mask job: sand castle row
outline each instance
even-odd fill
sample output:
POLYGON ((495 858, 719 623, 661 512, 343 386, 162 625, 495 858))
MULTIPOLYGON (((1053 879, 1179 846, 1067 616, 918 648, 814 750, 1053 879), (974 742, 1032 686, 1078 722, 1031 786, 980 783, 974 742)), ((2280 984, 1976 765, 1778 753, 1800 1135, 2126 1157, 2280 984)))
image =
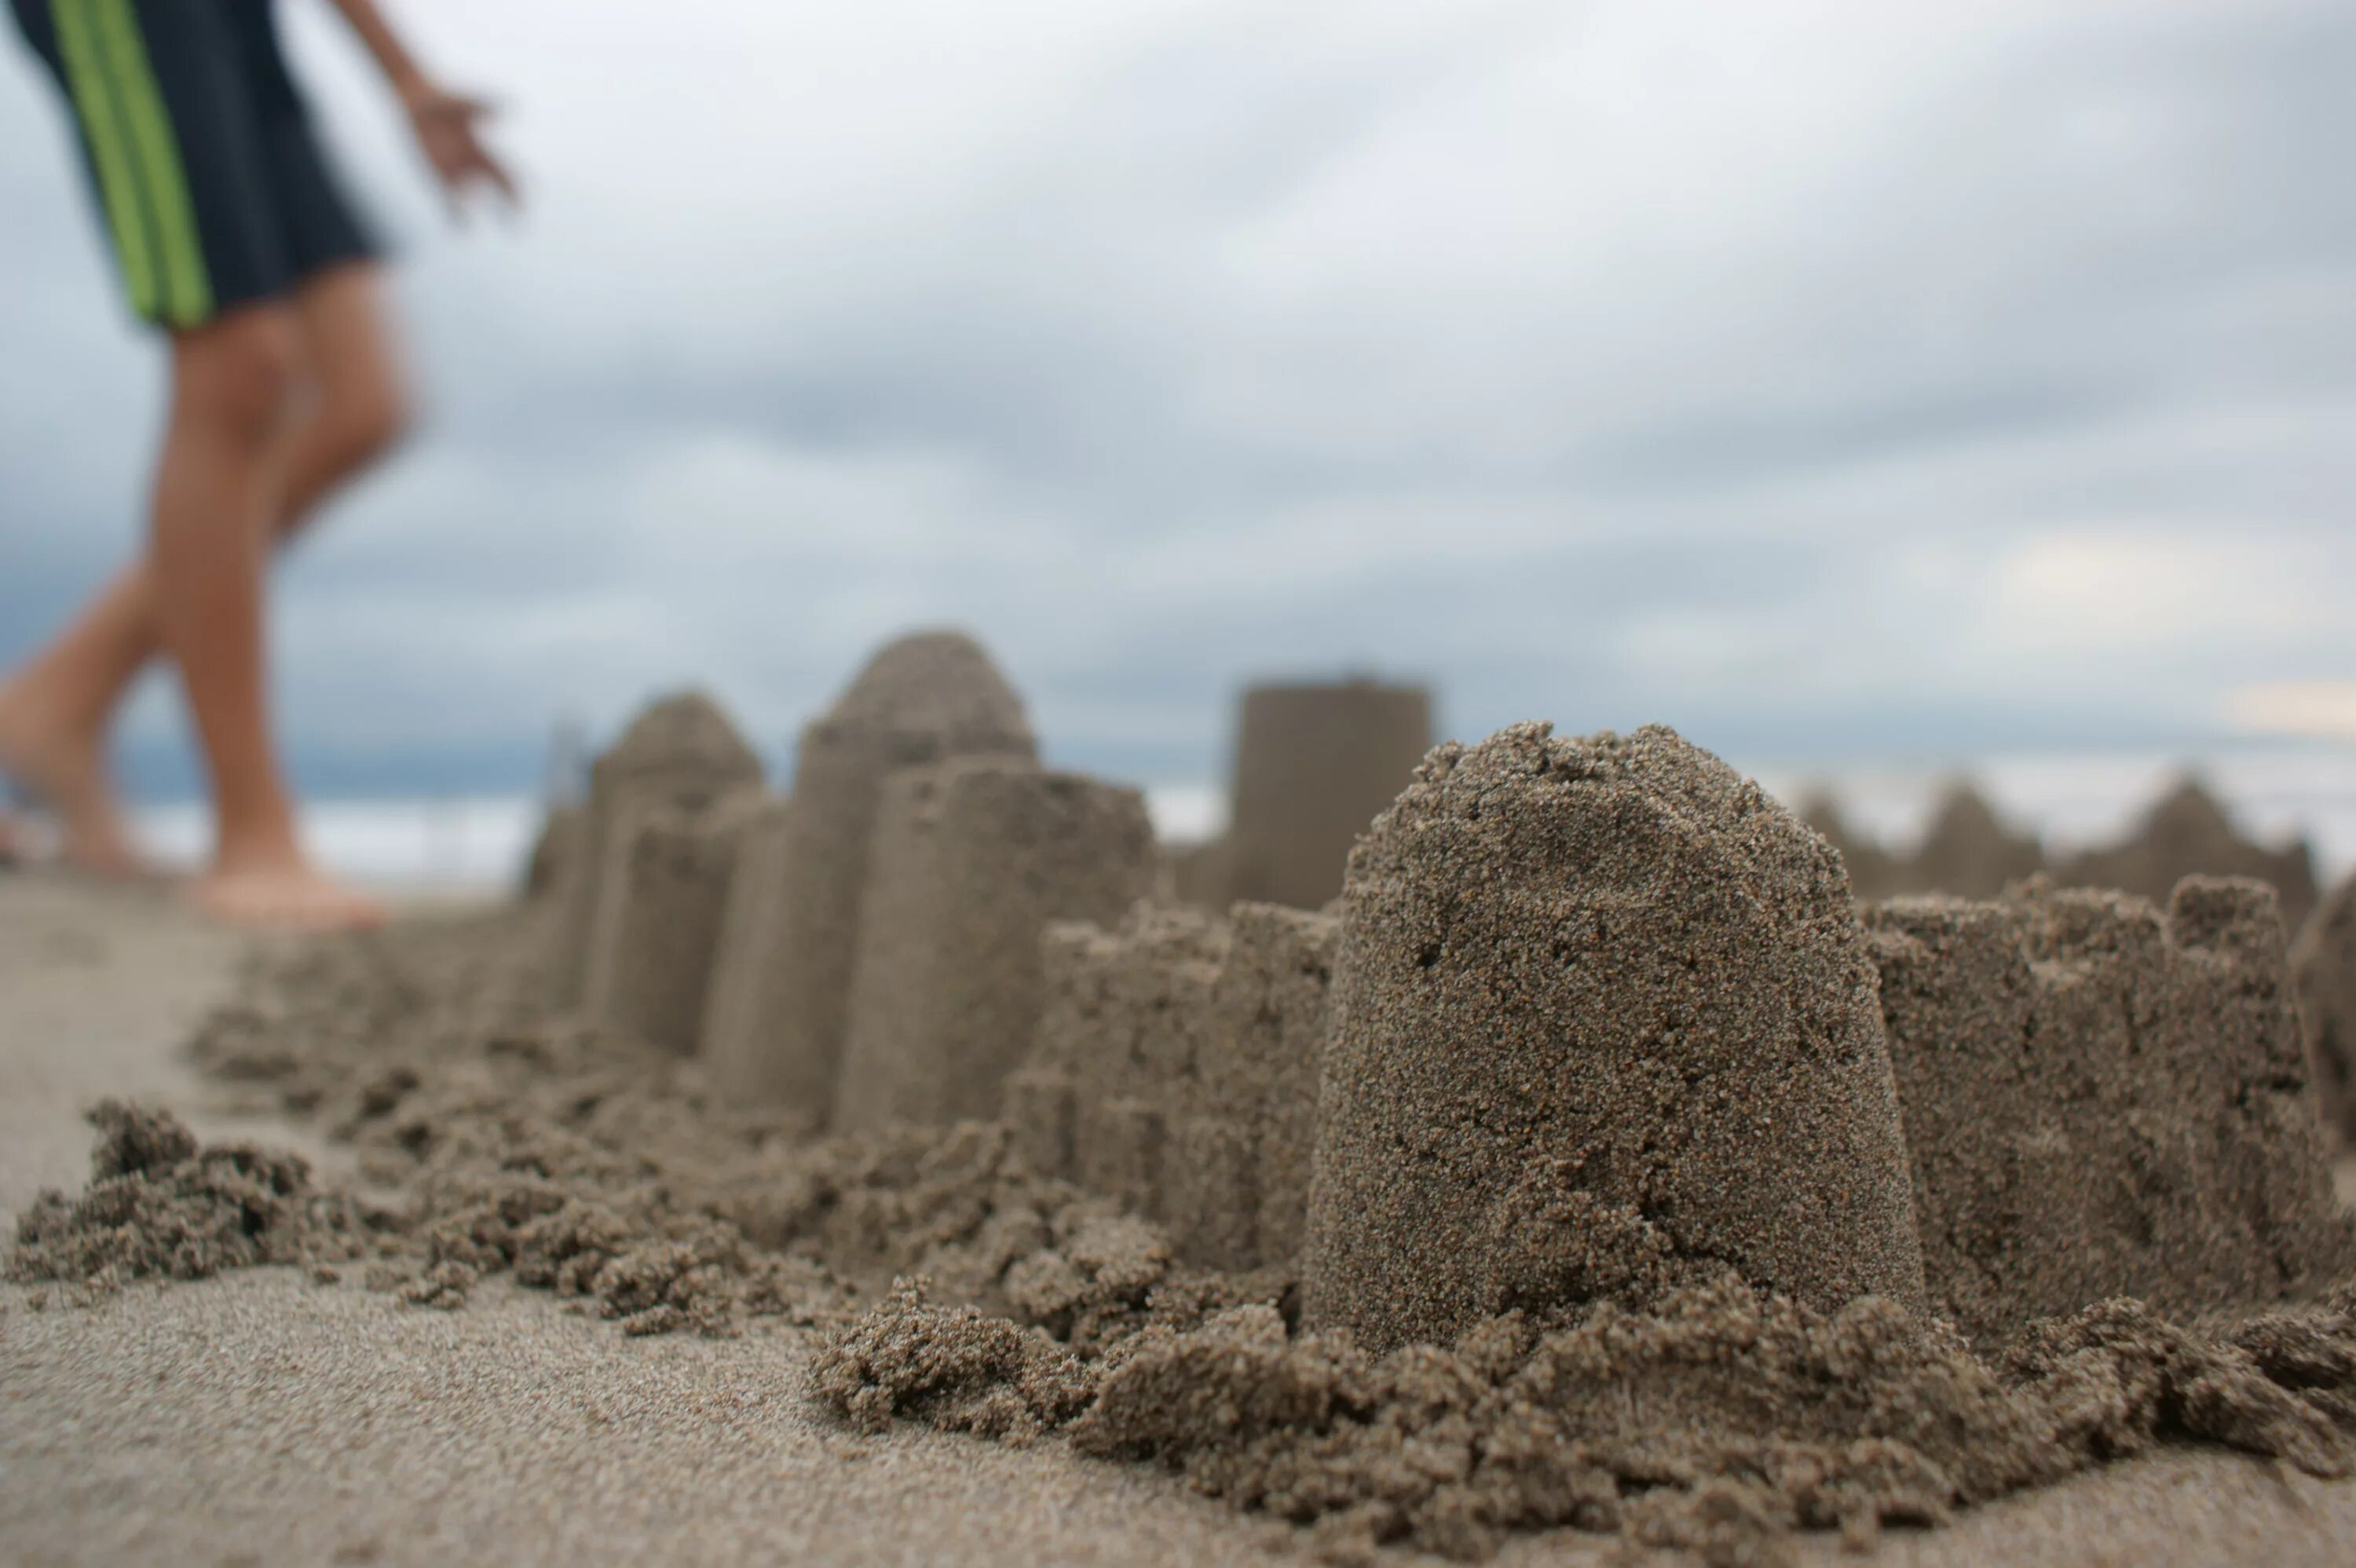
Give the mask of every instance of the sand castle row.
POLYGON ((552 835, 559 999, 701 1061, 722 1093, 839 1129, 1004 1115, 1033 1162, 1160 1219, 1183 1255, 1207 1265, 1297 1270, 1308 1324, 1348 1328, 1372 1347, 1451 1335, 1494 1311, 1644 1290, 1725 1269, 1822 1307, 1879 1293, 1987 1334, 2115 1292, 2193 1307, 2293 1295, 2356 1256, 2329 1190, 2274 891, 2252 880, 2189 880, 2168 903, 2033 883, 1997 902, 1908 899, 1858 912, 1838 853, 1749 781, 1665 730, 1565 741, 1539 724, 1434 751, 1352 851, 1343 898, 1329 914, 1245 902, 1218 916, 1151 902, 1153 847, 1137 793, 1041 767, 1014 696, 969 640, 932 635, 887 648, 804 740, 790 804, 765 799, 751 752, 702 699, 659 704, 597 765, 568 854, 552 835))
POLYGON ((2295 933, 2310 915, 2319 898, 2312 853, 2304 838, 2271 847, 2243 835, 2212 794, 2195 779, 2186 776, 2153 803, 2116 841, 2059 856, 2051 855, 2035 836, 2009 826, 1968 782, 1956 780, 1944 790, 1921 843, 1910 853, 1898 853, 1854 831, 1831 795, 1818 790, 1800 803, 1800 815, 1841 851, 1858 898, 1870 901, 1914 893, 1941 892, 1973 898, 1996 898, 2010 884, 2042 872, 2065 886, 2115 889, 2164 902, 2185 875, 2249 876, 2276 887, 2285 924, 2295 933))

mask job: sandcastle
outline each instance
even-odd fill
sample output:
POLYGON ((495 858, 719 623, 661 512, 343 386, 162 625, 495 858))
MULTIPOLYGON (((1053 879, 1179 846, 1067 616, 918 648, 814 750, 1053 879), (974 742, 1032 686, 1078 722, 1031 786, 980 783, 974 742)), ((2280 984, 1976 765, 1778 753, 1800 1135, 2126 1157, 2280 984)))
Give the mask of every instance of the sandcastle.
POLYGON ((2308 918, 2292 950, 2291 960, 2305 1043, 2308 1074, 2327 1130, 2343 1146, 2356 1148, 2356 874, 2342 880, 2308 918))
POLYGON ((1898 889, 1905 869, 1904 863, 1873 840, 1853 829, 1836 798, 1827 791, 1818 788, 1810 791, 1799 798, 1794 809, 1804 823, 1826 839, 1839 856, 1848 873, 1853 895, 1860 901, 1888 897, 1898 889))
POLYGON ((1344 867, 1355 838, 1408 780, 1430 741, 1430 699, 1423 688, 1354 680, 1331 684, 1266 685, 1244 694, 1235 747, 1228 833, 1214 862, 1219 882, 1205 901, 1254 901, 1312 909, 1327 903, 1341 889, 1344 867))
POLYGON ((586 808, 579 804, 552 806, 545 816, 528 855, 523 870, 520 892, 527 901, 550 900, 569 885, 585 848, 586 808))
POLYGON ((750 791, 696 814, 664 806, 643 808, 617 825, 606 883, 612 931, 608 956, 592 974, 584 1010, 602 1022, 682 1055, 695 1051, 741 839, 761 802, 750 791))
POLYGON ((1040 768, 1021 757, 966 757, 895 773, 885 782, 875 815, 832 1124, 842 1130, 876 1126, 895 1119, 935 1124, 998 1115, 1001 1084, 1033 1040, 1040 1012, 1042 934, 1051 919, 1112 921, 1148 891, 1152 867, 1152 833, 1140 792, 1040 768))
POLYGON ((802 734, 789 810, 771 838, 759 839, 766 875, 785 878, 773 898, 749 889, 729 914, 748 923, 723 937, 729 961, 713 983, 723 1001, 710 1008, 701 1053, 718 1088, 740 1100, 787 1108, 815 1124, 833 1104, 878 803, 886 776, 902 768, 971 754, 1035 758, 1035 745, 1018 699, 979 645, 961 633, 932 631, 896 640, 875 655, 828 715, 809 724, 802 734))
POLYGON ((1954 780, 1945 788, 1918 851, 1900 870, 1898 883, 1904 891, 1938 891, 1972 899, 1995 898, 2009 885, 2045 869, 2045 857, 2037 838, 2009 829, 1984 796, 1966 781, 1954 780))
POLYGON ((1865 912, 1914 1171, 1915 1200, 1932 1306, 1975 1335, 1997 1338, 2035 1317, 2073 1310, 2109 1295, 2136 1295, 2162 1310, 2192 1310, 2290 1296, 2356 1259, 2335 1206, 2308 1102, 2274 891, 2255 880, 2191 878, 2178 885, 2165 911, 2132 895, 2034 885, 2008 901, 1901 900, 1865 912))
POLYGON ((2073 857, 2056 869, 2056 880, 2067 885, 2116 889, 2162 901, 2182 878, 2193 875, 2244 876, 2271 883, 2279 896, 2281 917, 2289 932, 2296 933, 2316 904, 2317 892, 2311 852, 2303 839, 2272 849, 2241 835, 2217 799, 2195 779, 2187 777, 2151 805, 2127 835, 2110 846, 2094 848, 2073 857))
POLYGON ((686 692, 659 699, 639 714, 612 748, 594 764, 577 852, 566 858, 571 869, 555 896, 560 902, 547 974, 552 1000, 559 1007, 576 1007, 604 983, 597 977, 612 961, 616 936, 611 893, 619 827, 633 816, 660 807, 698 814, 726 797, 760 788, 763 774, 759 762, 716 705, 701 692, 686 692))
POLYGON ((1290 1267, 1297 1259, 1304 1227, 1336 919, 1328 915, 1248 902, 1226 916, 1139 905, 1112 931, 1073 923, 1050 928, 1045 953, 1047 999, 1033 1055, 1007 1083, 1007 1119, 1033 1168, 1106 1192, 1163 1223, 1181 1258, 1213 1268, 1290 1267))
POLYGON ((1326 1042, 1302 1282, 1303 1324, 1351 1329, 1372 1350, 1419 1340, 1441 1341, 1503 1310, 1645 1291, 1732 1267, 1752 1282, 1827 1308, 1871 1293, 1919 1308, 1925 1296, 1897 1098, 1875 1005, 1875 977, 1838 862, 1823 840, 1716 759, 1661 728, 1571 741, 1523 723, 1472 747, 1440 746, 1351 857, 1326 1042))

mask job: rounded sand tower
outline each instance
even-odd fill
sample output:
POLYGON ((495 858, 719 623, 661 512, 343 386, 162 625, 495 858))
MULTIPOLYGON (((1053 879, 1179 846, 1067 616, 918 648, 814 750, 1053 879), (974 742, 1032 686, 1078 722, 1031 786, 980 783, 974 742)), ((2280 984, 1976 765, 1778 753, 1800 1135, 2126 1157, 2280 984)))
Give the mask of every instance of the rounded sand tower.
POLYGON ((1924 1290, 1895 1090, 1877 1006, 1877 982, 1837 862, 1825 841, 1716 758, 1662 728, 1567 741, 1537 722, 1511 727, 1477 746, 1440 746, 1351 857, 1321 1095, 1304 1273, 1304 1322, 1315 1329, 1348 1327, 1369 1349, 1451 1339, 1488 1314, 1608 1296, 1636 1297, 1731 1267, 1752 1282, 1826 1308, 1872 1292, 1919 1308, 1924 1290))

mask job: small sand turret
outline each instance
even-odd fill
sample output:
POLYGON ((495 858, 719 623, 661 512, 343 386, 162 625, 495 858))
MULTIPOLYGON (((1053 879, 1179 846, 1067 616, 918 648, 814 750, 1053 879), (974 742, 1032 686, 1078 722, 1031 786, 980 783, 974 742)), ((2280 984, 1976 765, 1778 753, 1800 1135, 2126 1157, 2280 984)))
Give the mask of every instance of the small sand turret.
POLYGON ((1954 780, 1946 786, 1913 861, 1901 873, 1904 886, 1911 891, 1944 892, 1965 898, 1994 898, 2009 885, 2045 869, 2044 852, 2035 837, 2012 830, 1969 781, 1954 780))
POLYGON ((1663 728, 1565 741, 1544 724, 1518 724, 1473 747, 1440 746, 1352 855, 1324 1056, 1303 1284, 1303 1323, 1315 1329, 1348 1327, 1370 1350, 1452 1337, 1494 1312, 1650 1291, 1725 1270, 1824 1308, 1875 1293, 1919 1308, 1924 1291, 1896 1095, 1875 1003, 1875 977, 1837 863, 1823 840, 1719 761, 1663 728))
POLYGON ((661 805, 634 809, 617 825, 612 852, 615 861, 606 877, 613 934, 607 955, 592 976, 584 1010, 606 1025, 685 1056, 696 1049, 740 842, 761 802, 757 792, 744 791, 699 813, 661 805))
POLYGON ((1076 774, 1045 771, 1018 757, 962 758, 894 773, 884 784, 874 828, 832 1125, 843 1129, 874 1127, 894 1119, 936 1124, 998 1115, 1002 1083, 1032 1045, 1042 1007, 1042 935, 1051 920, 1110 923, 1149 890, 1153 867, 1151 829, 1141 794, 1076 774))
POLYGON ((1208 901, 1258 901, 1308 909, 1321 908, 1339 891, 1351 845, 1409 778, 1430 741, 1430 699, 1424 688, 1355 680, 1336 684, 1267 685, 1245 692, 1236 745, 1228 836, 1215 867, 1225 885, 1208 901))
POLYGON ((662 699, 643 710, 612 748, 593 765, 584 827, 569 884, 559 891, 561 909, 548 975, 552 997, 558 1006, 580 1006, 592 987, 592 977, 610 955, 615 938, 609 895, 619 826, 632 814, 660 807, 697 815, 728 796, 761 787, 761 763, 718 706, 703 692, 689 691, 662 699))
POLYGON ((895 770, 966 755, 1035 758, 1036 747, 1018 698, 979 645, 962 633, 941 631, 903 637, 877 653, 830 711, 803 731, 790 809, 764 849, 761 875, 786 879, 774 894, 748 888, 731 914, 762 922, 768 929, 731 930, 723 940, 730 960, 714 982, 723 994, 710 1011, 702 1054, 722 1092, 749 1102, 798 1109, 809 1121, 821 1121, 833 1103, 876 816, 884 779, 895 770))

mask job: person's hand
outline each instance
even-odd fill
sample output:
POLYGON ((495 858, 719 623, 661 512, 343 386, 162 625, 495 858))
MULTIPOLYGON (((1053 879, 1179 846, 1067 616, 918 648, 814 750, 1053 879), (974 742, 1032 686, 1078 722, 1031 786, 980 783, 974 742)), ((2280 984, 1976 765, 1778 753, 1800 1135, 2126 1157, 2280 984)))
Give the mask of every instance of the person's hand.
POLYGON ((476 187, 487 187, 497 193, 510 209, 519 206, 519 194, 511 175, 481 141, 480 127, 495 111, 484 101, 422 83, 401 92, 420 149, 449 197, 454 212, 463 212, 462 199, 476 187))

